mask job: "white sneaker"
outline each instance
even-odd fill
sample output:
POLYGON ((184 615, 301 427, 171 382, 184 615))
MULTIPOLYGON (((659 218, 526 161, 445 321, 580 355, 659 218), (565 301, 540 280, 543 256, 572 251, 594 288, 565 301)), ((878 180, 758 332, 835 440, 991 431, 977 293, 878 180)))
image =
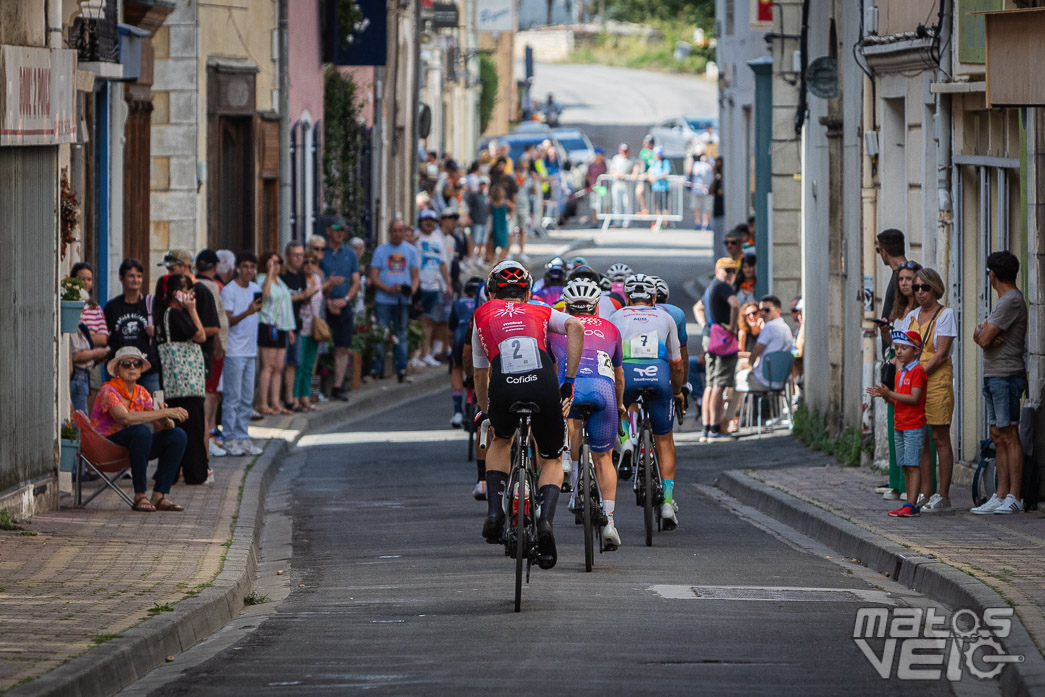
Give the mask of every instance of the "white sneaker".
POLYGON ((207 478, 205 483, 208 485, 213 485, 215 482, 215 475, 213 469, 208 468, 207 478))
POLYGON ((882 498, 889 501, 895 501, 900 499, 900 493, 898 490, 889 488, 884 491, 882 498))
POLYGON ((463 424, 463 414, 459 412, 455 412, 450 420, 450 424, 452 428, 461 428, 463 424))
POLYGON ((919 493, 915 505, 919 509, 925 505, 928 501, 927 497, 924 496, 924 494, 919 493))
POLYGON ((432 367, 436 367, 441 366, 439 362, 432 354, 428 354, 421 360, 424 366, 432 367))
POLYGON ((677 503, 673 502, 670 503, 664 502, 661 507, 661 511, 662 527, 667 530, 674 529, 677 525, 677 503))
POLYGON ((416 357, 411 359, 408 363, 408 367, 415 368, 422 368, 426 367, 426 363, 421 359, 416 357))
POLYGON ((209 453, 210 457, 223 457, 228 455, 228 451, 219 446, 212 440, 209 443, 209 453))
POLYGON ((246 453, 238 441, 231 439, 225 440, 224 449, 227 455, 237 457, 245 455, 246 453))
POLYGON ((263 452, 263 448, 256 446, 249 438, 241 440, 240 444, 241 448, 248 454, 254 456, 261 455, 263 452))
POLYGON ((1009 493, 993 511, 993 514, 1002 515, 1006 515, 1023 512, 1024 508, 1022 500, 1017 499, 1009 493))
POLYGON ((951 510, 951 505, 949 499, 944 498, 938 493, 934 493, 924 505, 919 509, 924 513, 932 513, 947 510, 951 510))
POLYGON ((601 531, 604 551, 616 551, 621 545, 620 537, 613 523, 612 522, 602 527, 601 531))
POLYGON ((487 496, 487 487, 485 481, 478 481, 475 486, 472 493, 473 497, 477 500, 486 500, 487 496))
POLYGON ((529 256, 523 253, 519 253, 518 258, 518 260, 525 264, 529 264, 531 260, 529 256))
POLYGON ((984 515, 993 514, 995 510, 1002 505, 1002 500, 998 498, 996 494, 992 494, 991 498, 986 502, 980 506, 972 508, 969 512, 979 515, 984 515))

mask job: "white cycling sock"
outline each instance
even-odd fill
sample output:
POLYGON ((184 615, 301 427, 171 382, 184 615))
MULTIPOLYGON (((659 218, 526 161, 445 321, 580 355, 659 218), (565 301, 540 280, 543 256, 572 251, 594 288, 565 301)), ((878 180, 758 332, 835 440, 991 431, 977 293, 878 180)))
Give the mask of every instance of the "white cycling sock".
POLYGON ((571 480, 572 488, 576 491, 578 485, 579 475, 579 469, 577 461, 572 461, 571 476, 571 480))
POLYGON ((603 508, 604 512, 609 519, 611 523, 612 523, 615 504, 614 500, 603 499, 603 508))

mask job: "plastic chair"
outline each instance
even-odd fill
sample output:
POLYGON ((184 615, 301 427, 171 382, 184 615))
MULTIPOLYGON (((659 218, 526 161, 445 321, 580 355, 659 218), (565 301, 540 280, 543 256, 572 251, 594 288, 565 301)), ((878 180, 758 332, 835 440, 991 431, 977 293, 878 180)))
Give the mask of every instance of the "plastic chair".
POLYGON ((77 471, 75 506, 85 506, 108 487, 114 491, 133 509, 134 500, 115 483, 130 467, 129 453, 128 449, 113 443, 96 432, 85 413, 78 411, 73 414, 73 420, 80 432, 80 462, 99 476, 104 484, 84 501, 82 497, 82 478, 77 471), (106 473, 114 474, 111 478, 106 473))
POLYGON ((763 380, 770 385, 781 384, 781 388, 752 393, 738 385, 737 391, 743 393, 742 413, 746 415, 749 426, 755 413, 754 399, 757 398, 757 417, 756 422, 758 437, 762 436, 762 397, 768 397, 773 398, 782 415, 786 409, 788 417, 788 428, 793 428, 793 421, 791 409, 791 377, 794 361, 793 355, 788 350, 765 354, 759 357, 763 380))

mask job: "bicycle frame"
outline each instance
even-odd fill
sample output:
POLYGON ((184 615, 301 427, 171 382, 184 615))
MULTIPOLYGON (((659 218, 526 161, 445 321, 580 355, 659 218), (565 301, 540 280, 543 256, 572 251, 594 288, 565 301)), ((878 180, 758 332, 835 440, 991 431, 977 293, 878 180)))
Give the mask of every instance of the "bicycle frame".
POLYGON ((537 544, 537 472, 529 444, 532 430, 531 423, 532 411, 523 408, 518 410, 519 422, 516 432, 507 486, 502 497, 502 507, 506 515, 505 544, 505 555, 514 558, 516 562, 515 611, 520 612, 524 559, 526 563, 525 579, 528 584, 531 567, 536 560, 537 544))
POLYGON ((644 396, 640 393, 636 398, 635 403, 638 409, 640 427, 638 443, 634 447, 633 461, 635 465, 635 473, 633 488, 636 495, 636 504, 644 508, 644 518, 646 545, 652 547, 652 527, 655 520, 658 533, 661 529, 660 505, 663 501, 663 490, 651 421, 645 402, 644 396), (648 454, 642 454, 648 445, 648 454), (649 472, 646 472, 648 462, 649 472))

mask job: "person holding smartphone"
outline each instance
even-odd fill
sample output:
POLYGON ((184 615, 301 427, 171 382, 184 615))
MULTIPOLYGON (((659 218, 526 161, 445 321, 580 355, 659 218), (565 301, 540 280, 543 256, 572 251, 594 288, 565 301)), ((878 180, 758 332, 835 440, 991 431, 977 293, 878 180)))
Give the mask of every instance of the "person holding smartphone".
POLYGON ((247 431, 254 395, 255 369, 258 347, 258 315, 262 306, 262 290, 254 280, 257 270, 257 258, 251 250, 243 250, 236 255, 236 277, 222 290, 221 297, 229 319, 229 334, 223 374, 223 389, 224 393, 223 412, 224 449, 232 456, 259 455, 263 450, 251 442, 247 431))

